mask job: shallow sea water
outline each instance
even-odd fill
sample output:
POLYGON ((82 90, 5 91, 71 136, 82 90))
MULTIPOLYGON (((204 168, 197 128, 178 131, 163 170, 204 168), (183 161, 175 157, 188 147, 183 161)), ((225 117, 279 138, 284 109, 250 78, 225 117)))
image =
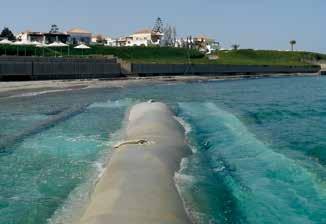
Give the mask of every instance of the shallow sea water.
POLYGON ((57 223, 70 223, 73 214, 82 207, 112 151, 112 144, 118 140, 125 114, 134 103, 152 99, 167 103, 187 127, 187 135, 193 151, 192 155, 182 161, 180 171, 176 173, 175 180, 189 214, 196 223, 326 223, 326 93, 326 77, 302 77, 298 78, 270 78, 226 81, 171 83, 123 88, 86 89, 63 92, 36 93, 10 98, 0 98, 0 224, 57 223))

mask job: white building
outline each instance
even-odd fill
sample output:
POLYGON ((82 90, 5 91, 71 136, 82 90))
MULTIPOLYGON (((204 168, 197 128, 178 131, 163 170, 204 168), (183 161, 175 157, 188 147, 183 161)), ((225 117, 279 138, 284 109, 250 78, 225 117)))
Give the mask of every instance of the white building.
POLYGON ((150 41, 148 40, 135 40, 131 39, 127 41, 125 46, 148 46, 150 45, 150 41))
POLYGON ((84 43, 85 44, 90 44, 92 36, 92 33, 86 30, 78 28, 74 28, 67 31, 67 34, 70 35, 69 40, 71 43, 76 44, 84 43))
POLYGON ((116 43, 118 47, 122 47, 127 45, 127 41, 129 41, 132 39, 129 37, 119 37, 116 41, 116 43))
POLYGON ((162 39, 163 34, 159 33, 157 33, 149 29, 144 29, 140 30, 127 37, 126 38, 126 46, 142 46, 159 45, 160 43, 161 37, 162 39))
POLYGON ((59 41, 65 43, 69 40, 69 34, 60 32, 52 32, 54 33, 46 32, 37 32, 29 31, 25 31, 16 35, 16 39, 25 42, 37 42, 45 44, 49 44, 55 42, 55 41, 59 41))
POLYGON ((219 42, 217 42, 213 39, 207 37, 203 35, 201 35, 193 38, 193 42, 196 48, 200 51, 204 53, 210 54, 214 51, 219 50, 220 46, 219 42))
POLYGON ((119 40, 115 39, 112 38, 108 36, 104 39, 106 40, 106 44, 104 45, 109 46, 115 47, 118 46, 118 41, 119 40))
POLYGON ((40 32, 33 32, 29 30, 22 32, 17 35, 16 34, 16 39, 19 40, 23 42, 29 42, 36 41, 40 43, 45 43, 45 38, 44 33, 40 32))
POLYGON ((98 35, 93 35, 91 39, 91 43, 94 44, 105 44, 107 43, 107 39, 104 35, 100 34, 96 34, 98 35))

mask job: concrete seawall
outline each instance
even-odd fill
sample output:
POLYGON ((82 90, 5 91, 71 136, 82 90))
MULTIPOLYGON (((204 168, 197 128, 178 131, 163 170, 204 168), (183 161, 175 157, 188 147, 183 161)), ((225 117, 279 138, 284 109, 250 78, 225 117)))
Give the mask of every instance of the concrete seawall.
POLYGON ((89 78, 110 78, 117 77, 121 75, 120 66, 119 64, 101 63, 84 63, 86 62, 78 63, 56 63, 50 62, 46 63, 42 62, 33 63, 33 80, 56 79, 64 79, 68 78, 72 79, 89 78))
POLYGON ((163 74, 170 75, 187 75, 191 74, 200 75, 213 75, 234 74, 247 73, 251 74, 268 73, 315 73, 319 72, 320 68, 319 66, 311 67, 287 66, 261 66, 239 65, 227 65, 205 64, 194 64, 190 65, 184 64, 131 64, 131 71, 133 74, 137 74, 141 76, 159 75, 163 74))
POLYGON ((90 59, 68 58, 48 58, 26 57, 0 57, 0 81, 23 80, 39 80, 62 79, 73 79, 96 78, 113 78, 121 76, 121 68, 116 59, 90 59))
POLYGON ((104 174, 98 183, 92 196, 89 204, 79 223, 84 224, 105 224, 109 223, 120 224, 130 223, 137 224, 159 224, 163 223, 176 224, 185 224, 190 222, 183 207, 183 205, 174 183, 174 173, 178 170, 181 159, 191 152, 185 142, 184 129, 174 118, 172 113, 166 105, 161 103, 141 103, 134 106, 131 110, 129 114, 125 140, 116 146, 116 150, 114 153, 104 174))
POLYGON ((14 57, 2 57, 0 59, 0 81, 38 80, 65 79, 87 79, 98 78, 105 79, 130 76, 151 76, 196 75, 208 76, 211 75, 219 76, 243 74, 260 74, 283 73, 318 73, 320 70, 320 66, 303 67, 301 66, 259 66, 204 64, 139 64, 131 63, 115 58, 102 59, 70 58, 14 57))

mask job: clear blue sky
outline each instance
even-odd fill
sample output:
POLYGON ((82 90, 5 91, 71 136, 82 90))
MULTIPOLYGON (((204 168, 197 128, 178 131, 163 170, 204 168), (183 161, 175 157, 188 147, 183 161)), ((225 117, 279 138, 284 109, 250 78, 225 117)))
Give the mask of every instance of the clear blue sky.
POLYGON ((48 31, 50 24, 57 24, 62 31, 75 27, 85 28, 95 33, 99 33, 115 37, 128 34, 138 29, 147 27, 151 28, 157 16, 161 17, 165 23, 176 25, 178 36, 205 34, 223 43, 223 47, 229 47, 234 43, 240 44, 242 48, 289 49, 289 39, 297 40, 297 49, 303 50, 318 51, 326 53, 326 30, 325 26, 326 16, 326 0, 320 0, 164 0, 86 0, 40 0, 18 1, 1 1, 0 27, 7 26, 16 33, 29 29, 35 31, 48 31))

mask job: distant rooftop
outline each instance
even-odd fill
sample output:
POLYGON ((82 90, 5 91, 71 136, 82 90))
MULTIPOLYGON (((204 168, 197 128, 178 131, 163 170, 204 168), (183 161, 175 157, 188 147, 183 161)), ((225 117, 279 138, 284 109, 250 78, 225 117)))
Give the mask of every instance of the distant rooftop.
POLYGON ((40 32, 36 31, 27 30, 21 33, 24 33, 38 35, 43 35, 44 32, 40 32))
POLYGON ((202 39, 210 39, 205 35, 201 35, 203 34, 196 36, 193 38, 202 39))
POLYGON ((51 35, 49 34, 54 35, 67 35, 67 33, 65 32, 51 32, 53 33, 47 32, 42 32, 27 30, 25 31, 24 31, 18 34, 18 35, 21 34, 37 35, 51 35))
POLYGON ((86 34, 90 34, 92 33, 84 29, 78 28, 74 28, 69 30, 68 29, 67 33, 75 33, 86 34))
POLYGON ((145 28, 147 29, 142 29, 135 32, 133 33, 136 34, 150 34, 154 32, 150 29, 145 28))
POLYGON ((150 29, 146 28, 144 29, 142 29, 137 31, 133 33, 134 35, 137 34, 148 34, 159 35, 163 35, 161 33, 157 33, 150 29))

